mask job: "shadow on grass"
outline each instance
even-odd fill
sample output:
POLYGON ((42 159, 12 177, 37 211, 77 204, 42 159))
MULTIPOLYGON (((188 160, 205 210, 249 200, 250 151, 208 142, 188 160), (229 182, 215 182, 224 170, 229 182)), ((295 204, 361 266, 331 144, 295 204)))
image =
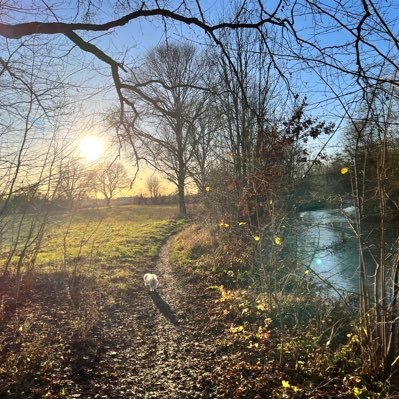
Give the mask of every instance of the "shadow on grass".
POLYGON ((171 323, 176 326, 178 326, 179 322, 175 314, 175 313, 167 302, 160 296, 158 292, 154 291, 155 292, 149 292, 150 295, 153 302, 163 316, 171 323))

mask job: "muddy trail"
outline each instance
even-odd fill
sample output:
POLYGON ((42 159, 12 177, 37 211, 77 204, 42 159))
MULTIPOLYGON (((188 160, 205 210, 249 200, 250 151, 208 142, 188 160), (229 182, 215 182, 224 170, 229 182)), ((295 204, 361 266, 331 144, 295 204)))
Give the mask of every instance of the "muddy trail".
POLYGON ((70 360, 70 367, 64 369, 63 380, 70 373, 68 392, 72 397, 93 398, 188 398, 213 398, 220 397, 212 380, 218 357, 214 346, 215 333, 210 326, 205 306, 207 294, 188 276, 178 276, 169 263, 170 238, 162 247, 153 270, 146 270, 157 274, 160 284, 156 292, 149 292, 145 286, 133 288, 115 300, 113 304, 108 306, 94 332, 93 340, 103 344, 91 346, 89 341, 74 350, 70 360))

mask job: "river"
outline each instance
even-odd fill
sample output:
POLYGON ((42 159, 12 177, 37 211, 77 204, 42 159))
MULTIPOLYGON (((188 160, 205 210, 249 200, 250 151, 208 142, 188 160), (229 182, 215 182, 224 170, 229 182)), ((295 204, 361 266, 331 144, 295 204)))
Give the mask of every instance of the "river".
POLYGON ((349 207, 342 210, 328 210, 306 211, 300 213, 297 233, 294 238, 297 255, 301 260, 306 268, 308 267, 324 280, 334 285, 335 289, 341 292, 358 292, 358 257, 357 242, 351 229, 345 214, 350 215, 354 213, 354 207, 349 207))

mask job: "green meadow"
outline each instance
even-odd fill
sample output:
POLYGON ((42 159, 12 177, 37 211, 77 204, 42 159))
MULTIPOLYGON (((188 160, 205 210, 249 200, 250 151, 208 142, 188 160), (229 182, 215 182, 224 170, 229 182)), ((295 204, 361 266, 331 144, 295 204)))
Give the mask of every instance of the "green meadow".
POLYGON ((171 234, 177 230, 184 221, 176 219, 177 210, 175 206, 125 206, 121 207, 80 210, 59 215, 53 215, 50 219, 45 240, 37 260, 37 265, 60 267, 66 264, 84 260, 104 266, 117 264, 121 266, 130 265, 134 266, 134 262, 150 262, 156 255, 162 242, 171 234))
MULTIPOLYGON (((163 206, 141 206, 137 205, 106 208, 96 208, 72 210, 67 212, 55 213, 48 215, 41 245, 35 256, 35 270, 40 272, 69 271, 79 272, 98 269, 116 268, 127 269, 133 268, 138 264, 142 267, 150 266, 164 240, 173 233, 179 230, 185 221, 176 217, 178 211, 175 205, 163 206)), ((1 249, 2 266, 6 262, 15 239, 18 234, 18 244, 13 252, 9 268, 12 273, 15 268, 22 250, 28 241, 28 234, 34 223, 31 216, 14 215, 13 220, 9 220, 2 236, 1 249)), ((32 258, 29 254, 35 249, 28 246, 22 268, 26 267, 32 258)), ((38 230, 43 219, 37 219, 33 230, 38 230)))

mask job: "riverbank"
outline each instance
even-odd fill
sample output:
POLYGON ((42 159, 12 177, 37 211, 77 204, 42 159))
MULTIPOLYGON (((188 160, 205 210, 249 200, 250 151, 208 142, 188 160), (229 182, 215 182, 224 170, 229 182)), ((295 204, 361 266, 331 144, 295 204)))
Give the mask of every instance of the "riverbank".
POLYGON ((171 248, 171 258, 175 269, 194 274, 195 278, 208 280, 209 288, 218 295, 213 301, 211 316, 223 331, 223 336, 218 342, 218 352, 223 353, 224 375, 215 375, 219 384, 226 386, 229 398, 258 398, 262 397, 279 398, 388 398, 390 386, 374 379, 367 372, 367 359, 362 359, 355 315, 348 306, 351 299, 327 295, 312 274, 303 269, 303 265, 278 264, 271 270, 269 265, 262 265, 252 257, 247 265, 243 263, 246 253, 234 251, 238 244, 231 247, 222 232, 210 226, 192 225, 176 237, 171 248), (268 285, 263 285, 262 281, 267 281, 268 285), (245 274, 245 280, 239 278, 245 274))

